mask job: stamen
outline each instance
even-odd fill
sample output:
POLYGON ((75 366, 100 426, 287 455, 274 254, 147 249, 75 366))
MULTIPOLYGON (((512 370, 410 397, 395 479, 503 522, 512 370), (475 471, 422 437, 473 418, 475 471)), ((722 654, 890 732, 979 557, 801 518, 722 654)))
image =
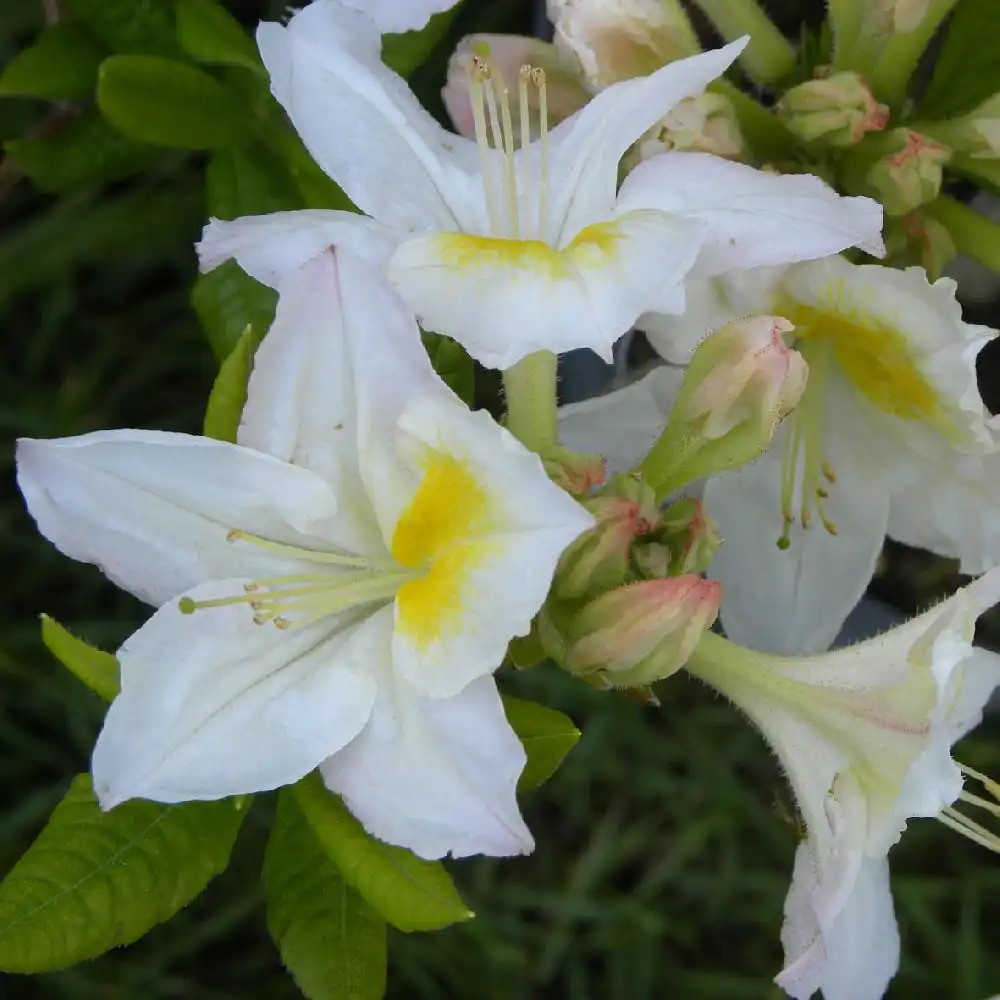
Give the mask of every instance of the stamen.
MULTIPOLYGON (((996 853, 1000 853, 1000 836, 981 824, 960 812, 954 806, 948 806, 937 817, 942 823, 976 843, 996 853)), ((964 791, 960 793, 958 800, 973 808, 983 810, 993 817, 1000 818, 1000 784, 981 773, 958 762, 957 763, 963 774, 980 782, 991 798, 964 791)))
POLYGON ((549 150, 546 74, 543 69, 537 67, 532 69, 531 80, 539 93, 539 146, 540 152, 538 214, 536 233, 539 238, 543 238, 547 230, 548 205, 549 150))
POLYGON ((504 141, 504 152, 506 172, 506 186, 508 221, 512 230, 510 235, 520 239, 519 199, 517 181, 513 127, 508 88, 503 87, 500 92, 500 103, 504 141))
POLYGON ((531 206, 533 201, 532 168, 530 154, 530 112, 528 96, 528 86, 532 76, 532 67, 526 64, 521 66, 519 72, 519 106, 520 144, 523 166, 523 197, 525 206, 524 221, 524 239, 530 239, 534 236, 531 214, 531 206))
POLYGON ((304 561, 377 571, 392 569, 396 564, 388 559, 380 559, 304 548, 259 537, 238 529, 233 529, 226 536, 227 542, 245 541, 264 549, 293 556, 304 561))
POLYGON ((479 153, 487 209, 492 232, 499 232, 500 220, 498 195, 496 190, 492 159, 487 129, 484 90, 484 81, 489 81, 490 71, 485 59, 474 55, 471 62, 470 75, 470 97, 475 127, 476 140, 479 153))

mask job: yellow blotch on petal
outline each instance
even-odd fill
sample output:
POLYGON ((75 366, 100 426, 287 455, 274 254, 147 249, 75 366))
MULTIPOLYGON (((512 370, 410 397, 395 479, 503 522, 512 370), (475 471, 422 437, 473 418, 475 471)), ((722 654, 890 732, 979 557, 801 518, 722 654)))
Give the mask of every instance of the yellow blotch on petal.
POLYGON ((454 456, 428 451, 420 486, 395 527, 391 548, 394 559, 403 566, 425 572, 403 585, 397 595, 398 625, 418 646, 428 646, 461 625, 463 595, 467 590, 470 575, 490 553, 493 543, 481 539, 492 529, 495 519, 489 496, 469 468, 454 456))

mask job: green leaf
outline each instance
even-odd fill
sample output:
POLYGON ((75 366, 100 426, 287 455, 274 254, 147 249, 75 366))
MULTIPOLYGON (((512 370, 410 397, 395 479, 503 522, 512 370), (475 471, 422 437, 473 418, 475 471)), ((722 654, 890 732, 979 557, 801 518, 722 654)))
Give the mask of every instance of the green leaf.
POLYGON ((6 150, 41 190, 57 193, 69 192, 122 179, 141 172, 162 156, 162 151, 156 147, 136 142, 115 129, 94 109, 88 109, 53 135, 40 138, 13 139, 5 144, 6 150))
POLYGON ((295 182, 284 163, 268 150, 260 146, 254 145, 218 150, 212 155, 206 170, 206 186, 209 215, 224 220, 230 220, 247 215, 265 214, 304 207, 304 202, 295 182))
POLYGON ((406 77, 424 63, 433 49, 443 40, 460 5, 456 4, 453 8, 434 15, 422 30, 402 33, 384 35, 382 39, 382 56, 383 62, 402 76, 406 77))
POLYGON ((450 338, 440 334, 423 332, 422 337, 425 349, 435 370, 446 384, 468 405, 473 405, 475 393, 475 366, 471 358, 459 344, 450 338))
POLYGON ((473 913, 466 907, 446 870, 440 862, 422 860, 406 849, 386 844, 370 836, 348 810, 339 797, 326 789, 315 772, 292 787, 298 804, 325 852, 337 867, 346 882, 360 893, 362 897, 392 925, 405 932, 435 930, 472 917, 473 913))
POLYGON ((115 52, 142 53, 169 55, 179 54, 179 47, 176 40, 174 11, 170 0, 67 0, 69 9, 98 38, 115 52))
POLYGON ((277 300, 277 292, 259 283, 245 274, 234 261, 229 261, 209 273, 199 275, 192 288, 191 302, 213 351, 220 360, 228 358, 248 326, 256 331, 266 331, 273 321, 277 300))
POLYGON ((107 813, 99 810, 89 775, 78 776, 39 836, 0 885, 0 969, 8 972, 31 973, 48 971, 75 964, 136 940, 157 924, 167 920, 202 892, 209 881, 226 867, 243 815, 231 801, 170 805, 130 800, 107 813))
POLYGON ((385 922, 344 880, 319 843, 290 790, 279 792, 276 816, 265 855, 263 874, 267 903, 268 928, 300 990, 310 1000, 380 1000, 385 993, 387 954, 385 922))
POLYGON ((76 21, 68 20, 47 26, 33 44, 16 55, 8 64, 0 77, 0 95, 11 95, 35 97, 53 100, 82 100, 91 94, 97 79, 98 68, 106 52, 88 31, 76 21))
POLYGON ((120 691, 119 665, 115 656, 92 646, 73 635, 55 619, 43 614, 41 618, 41 633, 43 642, 50 652, 85 685, 107 701, 111 701, 120 691))
POLYGON ((949 118, 972 109, 1000 89, 1000 47, 990 41, 1000 37, 1000 0, 961 0, 951 17, 931 81, 919 104, 919 117, 927 119, 949 118))
POLYGON ((199 68, 159 56, 123 55, 108 57, 100 67, 97 94, 98 106, 110 122, 127 135, 144 142, 184 149, 214 149, 240 144, 249 135, 241 106, 213 77, 199 68))
POLYGON ((229 356, 223 361, 209 397, 203 427, 204 436, 227 442, 235 443, 240 420, 247 397, 247 386, 253 367, 254 354, 267 329, 256 330, 251 326, 247 326, 229 356))
POLYGON ((225 8, 213 0, 176 0, 177 33, 180 44, 184 51, 198 61, 242 66, 258 72, 264 72, 255 45, 242 27, 225 8))
POLYGON ((524 746, 528 760, 518 784, 519 791, 534 788, 549 779, 578 741, 581 734, 570 718, 558 711, 540 704, 505 695, 503 701, 508 721, 524 746))

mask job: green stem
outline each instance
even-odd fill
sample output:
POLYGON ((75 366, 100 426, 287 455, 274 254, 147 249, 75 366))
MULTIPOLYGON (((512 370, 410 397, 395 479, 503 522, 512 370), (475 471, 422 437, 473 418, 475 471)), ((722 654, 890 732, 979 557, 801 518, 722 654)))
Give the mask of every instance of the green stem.
POLYGON ((540 351, 529 355, 503 373, 503 378, 507 408, 507 428, 528 448, 539 453, 558 444, 557 406, 556 389, 557 355, 548 351, 540 351))
POLYGON ((732 41, 744 35, 750 35, 751 41, 738 59, 751 80, 760 84, 769 84, 786 76, 794 69, 797 59, 796 52, 755 0, 696 0, 697 4, 711 21, 726 41, 732 41))
POLYGON ((858 57, 859 42, 862 23, 862 5, 870 0, 828 0, 829 17, 834 43, 833 66, 836 71, 852 71, 859 68, 858 57))
POLYGON ((687 671, 726 695, 730 689, 733 679, 750 673, 755 685, 765 687, 770 674, 764 661, 779 659, 749 649, 710 631, 706 631, 685 665, 687 671))
POLYGON ((756 157, 763 161, 779 160, 787 156, 795 143, 795 139, 775 113, 725 79, 720 78, 709 85, 708 90, 726 97, 732 105, 743 135, 756 157))
POLYGON ((943 20, 952 10, 958 0, 930 0, 927 10, 921 23, 911 32, 894 34, 885 44, 881 56, 871 73, 869 83, 874 94, 898 111, 905 98, 909 81, 924 51, 943 20))
POLYGON ((925 211, 947 228, 959 252, 969 255, 995 272, 1000 274, 1000 226, 954 199, 947 196, 940 196, 926 206, 925 211))

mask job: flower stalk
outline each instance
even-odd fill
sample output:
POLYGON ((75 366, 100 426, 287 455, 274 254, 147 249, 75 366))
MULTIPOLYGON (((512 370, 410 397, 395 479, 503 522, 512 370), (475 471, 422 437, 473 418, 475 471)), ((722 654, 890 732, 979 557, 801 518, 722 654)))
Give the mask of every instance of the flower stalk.
POLYGON ((507 410, 506 426, 526 447, 538 454, 558 444, 556 383, 557 355, 550 351, 539 351, 527 356, 504 372, 503 379, 507 410))
POLYGON ((927 212, 948 229, 958 252, 967 254, 995 272, 1000 273, 1000 226, 951 197, 941 195, 926 206, 927 212))
POLYGON ((794 69, 797 57, 795 50, 769 18, 756 0, 696 0, 698 5, 728 42, 747 34, 752 39, 739 58, 740 63, 755 83, 767 84, 785 77, 794 69))

